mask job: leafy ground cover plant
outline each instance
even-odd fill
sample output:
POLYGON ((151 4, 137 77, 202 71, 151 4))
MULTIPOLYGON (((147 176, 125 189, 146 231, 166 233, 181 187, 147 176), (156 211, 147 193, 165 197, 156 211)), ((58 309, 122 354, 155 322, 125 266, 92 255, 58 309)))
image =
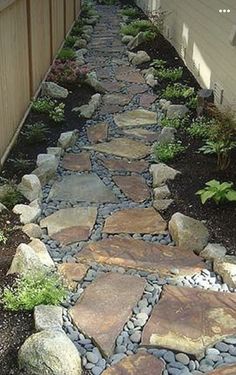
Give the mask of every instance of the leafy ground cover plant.
MULTIPOLYGON (((78 38, 76 37, 78 36, 73 35, 69 35, 66 39, 64 45, 64 47, 69 48, 73 48, 74 45, 78 38)), ((81 31, 82 33, 82 30, 81 31)))
POLYGON ((0 246, 2 244, 6 244, 7 240, 7 238, 2 230, 0 230, 0 246))
POLYGON ((79 67, 76 62, 77 61, 72 61, 70 60, 66 61, 56 60, 48 76, 48 81, 52 81, 60 84, 73 83, 81 83, 85 79, 87 74, 89 71, 87 67, 86 66, 82 67, 79 67))
POLYGON ((128 25, 125 25, 121 27, 121 33, 125 35, 131 35, 135 37, 139 32, 150 32, 156 35, 157 35, 159 31, 157 27, 150 21, 146 20, 137 20, 132 22, 128 25))
POLYGON ((205 204, 207 200, 212 200, 217 204, 219 204, 225 201, 236 201, 236 190, 233 189, 233 183, 226 182, 220 183, 219 181, 215 180, 211 180, 206 183, 206 187, 196 192, 196 195, 199 195, 201 200, 202 204, 205 204))
POLYGON ((5 195, 1 197, 1 203, 7 207, 8 209, 12 209, 16 204, 24 203, 25 199, 21 193, 17 190, 16 186, 12 183, 11 184, 10 182, 9 187, 6 193, 3 194, 5 195))
POLYGON ((155 74, 156 78, 161 81, 163 81, 163 80, 175 82, 181 79, 183 74, 183 68, 181 67, 177 68, 173 68, 175 69, 167 68, 162 68, 156 69, 155 74))
POLYGON ((166 162, 173 160, 174 158, 182 153, 186 150, 186 147, 181 144, 183 143, 179 142, 175 142, 177 143, 161 144, 156 144, 154 147, 154 154, 155 158, 157 161, 166 162))
MULTIPOLYGON (((84 23, 82 19, 75 21, 75 23, 71 31, 70 37, 76 37, 80 36, 83 32, 84 23)), ((73 47, 71 46, 66 46, 69 47, 73 47)))
POLYGON ((172 85, 168 85, 165 89, 162 94, 162 97, 168 100, 183 99, 187 99, 194 95, 194 88, 183 85, 179 83, 176 83, 172 85))
POLYGON ((187 133, 193 138, 205 139, 209 138, 214 124, 214 120, 212 119, 207 118, 203 116, 202 116, 195 119, 194 119, 189 128, 187 128, 187 133))
POLYGON ((32 109, 34 112, 43 113, 49 113, 50 111, 54 109, 55 105, 55 101, 52 100, 46 97, 40 97, 42 98, 38 98, 32 101, 32 109))
POLYGON ((121 14, 124 16, 131 18, 129 19, 134 19, 138 17, 139 13, 137 9, 133 7, 127 6, 125 7, 121 10, 121 14))
POLYGON ((76 53, 72 48, 64 47, 66 48, 62 48, 60 52, 58 53, 57 58, 62 61, 73 60, 76 58, 76 53))
POLYGON ((150 65, 150 66, 155 68, 156 69, 164 68, 167 63, 165 60, 158 59, 154 59, 150 65))
POLYGON ((60 103, 60 104, 56 106, 49 112, 49 116, 54 122, 58 123, 64 121, 64 115, 65 105, 64 103, 60 103))
POLYGON ((168 119, 170 118, 165 117, 160 120, 160 126, 163 127, 171 127, 177 129, 181 127, 182 121, 180 118, 168 119))
POLYGON ((5 287, 1 297, 1 301, 6 309, 11 311, 28 310, 32 310, 36 306, 41 304, 48 305, 58 305, 65 298, 67 293, 65 288, 61 280, 57 274, 48 273, 42 272, 36 272, 32 273, 28 273, 16 279, 15 283, 11 287, 9 286, 5 287))
POLYGON ((24 173, 25 172, 29 170, 33 165, 34 164, 32 160, 25 159, 23 156, 19 155, 19 157, 14 159, 9 159, 9 161, 15 170, 19 171, 24 173))
POLYGON ((30 144, 40 143, 46 141, 49 131, 48 127, 42 122, 37 122, 33 124, 26 124, 21 134, 23 135, 27 143, 30 144))
POLYGON ((215 139, 216 140, 207 140, 205 144, 200 148, 199 147, 199 151, 204 153, 205 154, 216 154, 217 156, 217 163, 218 169, 223 170, 227 169, 230 163, 231 158, 230 157, 230 151, 236 147, 236 142, 223 140, 219 140, 215 139))

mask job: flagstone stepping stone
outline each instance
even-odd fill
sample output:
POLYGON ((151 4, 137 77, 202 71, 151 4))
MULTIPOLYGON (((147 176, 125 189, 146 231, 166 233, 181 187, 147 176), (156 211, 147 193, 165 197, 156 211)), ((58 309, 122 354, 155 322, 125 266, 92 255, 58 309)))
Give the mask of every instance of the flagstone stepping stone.
POLYGON ((200 271, 205 268, 205 263, 197 256, 192 252, 181 249, 180 248, 154 244, 150 242, 117 236, 90 243, 79 252, 76 257, 79 261, 87 263, 94 262, 111 265, 118 266, 156 273, 160 276, 170 275, 173 268, 178 269, 180 276, 192 275, 200 271))
POLYGON ((225 338, 236 334, 236 312, 235 307, 236 299, 236 295, 219 292, 206 291, 196 288, 165 286, 160 301, 154 308, 151 317, 148 322, 143 331, 142 344, 146 346, 157 346, 186 353, 194 356, 199 359, 203 357, 206 349, 225 338))
POLYGON ((166 229, 167 225, 165 221, 161 216, 154 208, 132 208, 118 211, 114 213, 106 219, 104 228, 103 232, 112 234, 123 233, 136 233, 155 234, 164 233, 166 229))
POLYGON ((76 207, 70 208, 62 209, 45 218, 40 221, 41 228, 47 228, 49 237, 58 241, 63 245, 66 245, 71 243, 89 239, 89 235, 90 235, 96 220, 97 214, 97 207, 76 207))
POLYGON ((148 130, 141 128, 132 128, 134 129, 129 129, 124 131, 125 134, 138 137, 143 139, 148 142, 153 142, 157 140, 159 136, 159 134, 155 132, 152 132, 148 130))
POLYGON ((74 153, 67 154, 63 157, 62 164, 62 166, 63 168, 68 170, 81 172, 86 171, 90 171, 91 169, 90 154, 87 152, 82 152, 79 154, 72 154, 74 153))
POLYGON ((142 202, 150 198, 151 192, 149 188, 146 183, 145 179, 141 176, 137 175, 134 175, 130 176, 114 176, 113 179, 116 184, 127 197, 135 202, 142 202))
POLYGON ((91 126, 87 128, 87 135, 90 143, 96 143, 105 141, 107 139, 108 131, 108 124, 103 122, 102 122, 92 126, 91 126))
POLYGON ((146 93, 144 93, 140 98, 140 106, 145 107, 143 108, 148 108, 156 101, 157 97, 157 96, 152 94, 146 93))
POLYGON ((152 112, 144 109, 135 109, 137 110, 127 111, 121 114, 114 115, 114 120, 117 126, 122 128, 132 126, 146 126, 154 124, 158 123, 157 122, 157 114, 156 112, 152 112))
POLYGON ((99 110, 99 114, 104 115, 108 114, 112 114, 123 111, 123 107, 122 107, 119 105, 112 104, 114 105, 108 104, 110 105, 107 104, 103 105, 102 105, 99 110))
POLYGON ((49 194, 49 199, 54 199, 62 201, 75 201, 100 203, 111 202, 117 202, 117 199, 115 195, 102 181, 96 174, 91 173, 91 174, 80 175, 76 175, 64 176, 60 182, 55 182, 53 185, 49 194))
POLYGON ((125 85, 124 83, 113 81, 102 81, 102 85, 106 91, 111 92, 119 92, 125 85))
POLYGON ((144 84, 145 82, 145 80, 141 74, 136 70, 130 68, 126 66, 121 66, 117 68, 116 73, 116 78, 118 81, 122 81, 139 84, 144 84))
POLYGON ((75 324, 86 336, 90 337, 101 350, 104 355, 108 357, 113 354, 117 337, 132 314, 132 310, 140 299, 144 291, 145 285, 145 281, 138 277, 110 272, 99 276, 94 282, 88 286, 76 305, 69 310, 69 312, 75 324))
POLYGON ((109 105, 113 105, 115 104, 120 106, 124 106, 128 104, 129 104, 130 100, 131 100, 131 96, 129 96, 125 94, 118 94, 114 93, 112 94, 108 94, 104 95, 102 99, 104 104, 109 105))
POLYGON ((165 366, 163 362, 152 355, 142 352, 136 354, 125 358, 118 363, 105 370, 102 375, 162 375, 165 366))
POLYGON ((128 95, 133 95, 140 94, 145 92, 150 88, 145 84, 132 84, 132 85, 128 87, 127 91, 128 95))
POLYGON ((229 365, 227 365, 219 368, 207 374, 210 375, 235 375, 236 373, 236 365, 235 364, 229 365))
POLYGON ((102 143, 92 146, 86 146, 86 149, 88 149, 96 151, 102 153, 124 157, 130 159, 139 159, 144 158, 148 155, 149 155, 151 151, 149 146, 147 146, 141 142, 132 140, 125 138, 117 138, 107 142, 102 143))
POLYGON ((90 267, 84 264, 74 263, 63 263, 58 265, 58 272, 61 274, 63 279, 65 283, 69 289, 74 290, 76 287, 78 282, 80 282, 85 276, 89 268, 90 267))
POLYGON ((112 171, 120 171, 129 172, 127 171, 141 173, 148 169, 149 164, 145 161, 144 160, 136 161, 130 161, 115 159, 100 159, 100 160, 104 166, 108 169, 112 171))

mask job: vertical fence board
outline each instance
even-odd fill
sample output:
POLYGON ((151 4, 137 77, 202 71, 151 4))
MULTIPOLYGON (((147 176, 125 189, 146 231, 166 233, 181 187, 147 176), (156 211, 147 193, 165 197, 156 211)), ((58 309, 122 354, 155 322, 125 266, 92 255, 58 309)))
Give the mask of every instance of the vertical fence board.
POLYGON ((78 17, 80 13, 81 5, 81 0, 75 0, 75 16, 78 17))
POLYGON ((0 112, 1 116, 0 123, 0 158, 2 157, 16 130, 20 120, 23 116, 29 102, 30 95, 28 45, 27 26, 27 15, 26 0, 19 0, 0 12, 0 99, 0 112))
POLYGON ((52 25, 52 50, 53 56, 55 56, 57 51, 61 44, 64 38, 64 0, 51 0, 51 5, 52 25))
POLYGON ((65 30, 67 34, 70 29, 72 24, 73 24, 75 17, 75 8, 74 10, 75 5, 74 0, 65 0, 65 30))

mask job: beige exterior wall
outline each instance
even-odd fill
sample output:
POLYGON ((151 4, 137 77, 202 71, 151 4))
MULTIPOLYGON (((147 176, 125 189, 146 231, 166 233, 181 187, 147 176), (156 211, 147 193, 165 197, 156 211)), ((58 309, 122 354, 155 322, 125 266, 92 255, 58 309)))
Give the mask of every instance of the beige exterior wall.
POLYGON ((164 34, 171 42, 201 85, 206 88, 213 88, 215 91, 216 103, 226 105, 230 104, 236 106, 236 46, 230 45, 230 36, 234 27, 236 27, 236 0, 136 0, 137 5, 146 11, 155 10, 159 8, 170 12, 165 21, 164 34), (218 9, 230 9, 230 13, 220 13, 218 9))

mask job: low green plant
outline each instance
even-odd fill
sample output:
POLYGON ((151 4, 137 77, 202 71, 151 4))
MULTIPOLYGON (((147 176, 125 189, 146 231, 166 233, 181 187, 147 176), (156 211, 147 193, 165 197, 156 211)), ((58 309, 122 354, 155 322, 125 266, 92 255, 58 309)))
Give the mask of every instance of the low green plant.
POLYGON ((214 121, 213 119, 209 119, 205 117, 201 116, 203 117, 199 117, 192 122, 189 128, 187 128, 187 132, 191 137, 196 138, 203 139, 207 139, 209 138, 213 127, 214 121))
POLYGON ((184 152, 186 149, 186 147, 181 144, 183 143, 179 142, 175 142, 177 143, 161 144, 156 144, 154 147, 154 154, 157 161, 163 162, 167 162, 173 159, 177 156, 184 152))
POLYGON ((232 149, 236 148, 236 142, 231 141, 217 140, 207 140, 206 143, 198 150, 204 154, 216 154, 217 156, 217 165, 220 170, 224 170, 227 169, 230 163, 230 153, 232 149))
MULTIPOLYGON (((74 45, 78 38, 76 37, 78 36, 73 35, 69 35, 66 39, 64 45, 65 48, 73 48, 74 45)), ((82 30, 81 31, 82 33, 82 30)))
POLYGON ((58 123, 64 121, 64 116, 65 104, 63 103, 58 104, 60 105, 55 106, 53 110, 50 111, 49 116, 54 122, 58 123))
POLYGON ((135 37, 139 32, 151 32, 157 35, 159 31, 157 27, 150 21, 146 20, 138 20, 131 22, 129 25, 125 25, 121 27, 121 33, 125 35, 131 35, 135 37))
POLYGON ((180 118, 168 119, 170 118, 165 117, 160 120, 160 126, 163 127, 171 127, 177 129, 181 127, 182 121, 180 118))
POLYGON ((25 159, 23 156, 19 155, 19 157, 14 159, 9 159, 9 161, 14 169, 20 172, 25 172, 29 170, 33 166, 34 162, 31 160, 25 159))
POLYGON ((177 68, 173 68, 175 69, 168 68, 164 68, 156 69, 155 75, 157 79, 161 81, 166 80, 168 80, 174 82, 180 80, 183 74, 183 68, 181 67, 177 68))
POLYGON ((1 197, 1 203, 7 207, 8 209, 12 209, 16 204, 24 203, 25 199, 21 193, 19 192, 14 184, 10 184, 8 189, 6 193, 1 197))
POLYGON ((194 95, 194 88, 189 87, 181 84, 180 83, 176 83, 172 85, 168 85, 164 91, 163 92, 162 97, 168 100, 183 99, 187 99, 194 95))
POLYGON ((48 127, 43 123, 41 122, 37 122, 33 124, 28 124, 24 126, 24 129, 23 129, 21 134, 24 136, 25 141, 29 144, 41 143, 47 140, 47 138, 49 131, 48 127))
POLYGON ((8 286, 4 288, 1 298, 1 301, 6 309, 11 311, 28 310, 33 310, 34 307, 41 304, 48 305, 57 305, 65 299, 67 293, 65 288, 61 280, 57 274, 48 273, 42 272, 35 272, 33 273, 27 273, 20 277, 16 279, 15 283, 10 287, 8 286))
POLYGON ((7 241, 7 237, 5 236, 3 231, 1 229, 0 232, 0 244, 4 244, 5 245, 7 241))
POLYGON ((64 47, 66 48, 62 48, 60 52, 58 53, 57 58, 62 61, 73 60, 76 58, 76 53, 72 48, 64 47))
MULTIPOLYGON (((83 32, 84 22, 80 19, 81 20, 77 20, 74 25, 71 31, 70 36, 72 37, 76 37, 80 36, 83 32)), ((73 47, 71 46, 65 46, 68 47, 73 47)))
POLYGON ((149 65, 155 68, 156 69, 164 68, 167 62, 164 60, 158 59, 154 59, 152 63, 149 65))
POLYGON ((34 112, 43 113, 48 113, 54 108, 55 104, 56 103, 52 100, 46 97, 41 97, 32 101, 32 107, 31 107, 34 112))
POLYGON ((131 19, 133 19, 137 18, 139 13, 137 9, 133 7, 128 6, 124 7, 121 11, 121 15, 128 17, 131 19))
POLYGON ((186 105, 190 110, 196 110, 198 105, 198 101, 197 96, 193 96, 191 97, 187 100, 186 105))
POLYGON ((199 195, 201 200, 202 204, 205 204, 207 200, 213 199, 212 200, 217 204, 219 204, 225 201, 236 201, 236 190, 233 189, 233 183, 226 182, 220 183, 219 181, 215 180, 211 180, 206 183, 206 187, 196 192, 196 195, 199 195))

